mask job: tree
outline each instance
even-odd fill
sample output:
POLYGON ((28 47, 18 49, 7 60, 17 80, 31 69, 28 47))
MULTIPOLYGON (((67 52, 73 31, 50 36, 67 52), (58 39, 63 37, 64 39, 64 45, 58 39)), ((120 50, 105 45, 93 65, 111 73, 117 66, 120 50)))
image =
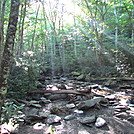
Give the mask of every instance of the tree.
POLYGON ((7 32, 5 45, 3 54, 1 63, 0 78, 0 116, 1 118, 1 113, 4 100, 7 90, 7 82, 10 71, 10 67, 12 59, 12 51, 14 44, 15 35, 17 28, 18 16, 19 10, 20 0, 11 0, 11 4, 10 13, 9 22, 7 32))

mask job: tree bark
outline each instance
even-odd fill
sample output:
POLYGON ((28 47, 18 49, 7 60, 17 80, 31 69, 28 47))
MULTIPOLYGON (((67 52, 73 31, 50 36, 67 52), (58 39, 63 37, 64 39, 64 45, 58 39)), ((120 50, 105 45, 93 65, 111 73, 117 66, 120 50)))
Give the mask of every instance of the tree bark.
POLYGON ((2 59, 1 63, 0 78, 0 120, 1 118, 1 113, 4 100, 7 90, 7 82, 8 76, 10 72, 10 68, 12 55, 12 50, 14 43, 15 35, 17 27, 18 17, 19 10, 20 0, 11 0, 11 3, 10 14, 8 27, 6 39, 5 46, 2 59))
POLYGON ((4 2, 0 1, 0 14, 1 12, 0 17, 0 65, 1 67, 2 54, 3 54, 4 42, 4 19, 5 5, 7 0, 3 0, 3 1, 4 2))

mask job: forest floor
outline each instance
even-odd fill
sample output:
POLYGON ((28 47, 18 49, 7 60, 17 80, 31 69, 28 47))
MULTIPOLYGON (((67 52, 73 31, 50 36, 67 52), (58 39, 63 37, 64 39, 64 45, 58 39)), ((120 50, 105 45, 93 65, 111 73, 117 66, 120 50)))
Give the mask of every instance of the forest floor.
POLYGON ((76 79, 69 79, 65 77, 55 77, 52 82, 49 77, 40 80, 40 86, 38 86, 38 90, 33 93, 29 93, 25 100, 18 100, 20 99, 14 101, 15 103, 20 105, 24 104, 23 114, 25 115, 23 117, 24 121, 20 122, 20 126, 16 133, 21 134, 134 134, 134 105, 133 99, 134 81, 130 79, 129 80, 115 79, 102 80, 86 82, 80 81, 76 79), (65 92, 61 94, 61 93, 54 92, 58 90, 77 90, 90 91, 78 94, 76 93, 72 93, 65 92), (44 92, 44 93, 38 91, 45 91, 47 90, 52 90, 53 93, 44 92))

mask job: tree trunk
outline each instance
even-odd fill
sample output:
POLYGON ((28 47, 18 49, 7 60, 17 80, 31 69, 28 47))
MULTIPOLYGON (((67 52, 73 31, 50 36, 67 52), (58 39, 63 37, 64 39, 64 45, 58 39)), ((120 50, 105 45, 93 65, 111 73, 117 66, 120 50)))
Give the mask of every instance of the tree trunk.
POLYGON ((15 35, 17 27, 18 17, 19 10, 20 0, 11 0, 11 5, 10 14, 8 27, 6 39, 5 46, 2 59, 1 63, 0 78, 0 120, 1 118, 1 112, 3 104, 7 89, 7 82, 8 76, 10 72, 10 68, 12 55, 12 48, 14 44, 15 35))
POLYGON ((1 68, 1 63, 3 51, 4 45, 4 19, 5 5, 7 0, 3 0, 3 2, 0 1, 0 66, 1 68))

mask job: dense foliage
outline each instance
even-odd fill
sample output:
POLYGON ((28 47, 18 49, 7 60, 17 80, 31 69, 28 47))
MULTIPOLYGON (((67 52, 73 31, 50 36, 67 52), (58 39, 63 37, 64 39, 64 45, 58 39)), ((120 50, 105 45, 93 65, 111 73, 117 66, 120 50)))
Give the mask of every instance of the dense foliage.
MULTIPOLYGON (((134 68, 133 56, 134 54, 134 4, 133 0, 109 0, 111 1, 103 0, 75 0, 71 2, 69 0, 66 4, 60 0, 42 0, 38 1, 22 0, 20 7, 18 24, 16 37, 15 38, 15 43, 12 49, 13 54, 12 59, 12 63, 10 75, 8 82, 9 82, 9 93, 19 91, 20 95, 24 91, 36 88, 36 83, 41 73, 49 73, 52 77, 57 74, 67 74, 76 71, 84 74, 90 77, 95 77, 128 76, 132 77, 134 72, 133 68, 134 68)), ((5 1, 1 5, 1 11, 3 11, 3 16, 4 20, 2 22, 2 15, 1 18, 1 27, 3 22, 4 26, 3 33, 4 34, 3 38, 5 38, 8 23, 8 19, 10 6, 10 1, 5 1)), ((0 43, 2 49, 0 51, 3 53, 4 45, 0 43)))

